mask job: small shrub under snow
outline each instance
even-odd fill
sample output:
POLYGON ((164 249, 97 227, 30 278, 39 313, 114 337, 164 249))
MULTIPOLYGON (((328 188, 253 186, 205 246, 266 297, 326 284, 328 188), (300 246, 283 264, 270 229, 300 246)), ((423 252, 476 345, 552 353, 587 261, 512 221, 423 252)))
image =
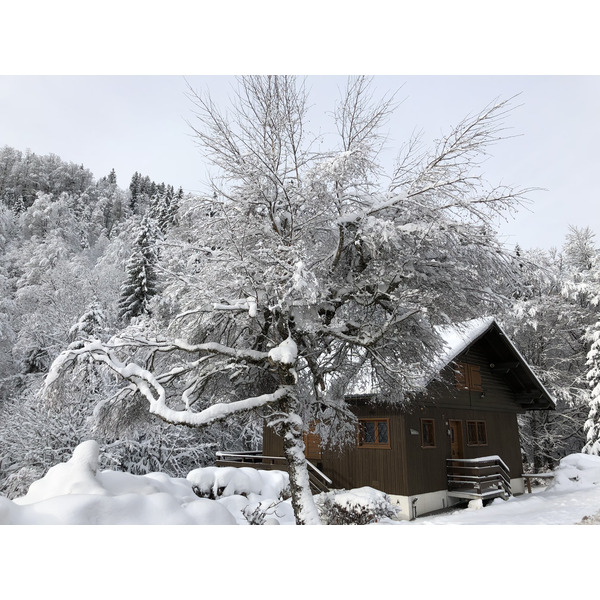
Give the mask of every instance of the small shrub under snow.
POLYGON ((282 505, 281 501, 277 502, 262 502, 247 504, 241 511, 244 518, 245 518, 249 525, 279 525, 280 523, 277 517, 283 516, 277 513, 277 509, 282 505))
POLYGON ((238 495, 249 497, 253 495, 281 499, 289 496, 289 475, 285 472, 276 470, 270 471, 260 470, 248 467, 204 467, 192 471, 187 475, 187 479, 192 485, 192 489, 196 495, 203 498, 216 499, 229 496, 238 495))
POLYGON ((364 487, 348 491, 335 490, 331 492, 321 494, 315 498, 323 524, 334 525, 363 525, 375 523, 382 520, 396 517, 398 511, 391 502, 388 496, 384 493, 369 487, 364 487))

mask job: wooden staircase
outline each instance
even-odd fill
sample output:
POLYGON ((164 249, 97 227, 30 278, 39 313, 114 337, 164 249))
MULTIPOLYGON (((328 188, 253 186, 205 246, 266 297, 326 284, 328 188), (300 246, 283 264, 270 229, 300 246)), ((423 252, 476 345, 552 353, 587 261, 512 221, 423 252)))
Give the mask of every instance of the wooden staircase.
POLYGON ((500 497, 506 500, 512 493, 510 482, 510 471, 506 465, 499 456, 488 456, 474 459, 447 459, 448 491, 448 496, 457 498, 472 499, 481 499, 485 500, 500 497))
MULTIPOLYGON (((287 460, 283 457, 264 456, 260 454, 260 451, 236 452, 224 452, 218 451, 217 454, 216 466, 223 467, 241 467, 246 466, 263 470, 279 470, 287 472, 288 468, 287 460)), ((310 487, 314 494, 330 491, 332 481, 313 464, 307 460, 310 487)))

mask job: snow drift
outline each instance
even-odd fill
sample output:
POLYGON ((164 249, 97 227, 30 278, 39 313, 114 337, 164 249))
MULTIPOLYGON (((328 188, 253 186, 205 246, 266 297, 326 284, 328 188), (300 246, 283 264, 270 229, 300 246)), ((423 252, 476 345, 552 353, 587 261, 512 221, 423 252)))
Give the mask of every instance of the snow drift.
POLYGON ((268 498, 281 498, 288 495, 289 483, 289 475, 281 471, 265 471, 247 467, 206 467, 194 470, 188 474, 187 479, 192 485, 192 489, 197 496, 213 499, 235 495, 241 495, 257 501, 259 496, 264 496, 268 498))
POLYGON ((581 489, 600 484, 600 457, 597 456, 580 453, 568 455, 561 460, 558 467, 555 471, 552 483, 548 486, 548 490, 561 491, 570 491, 574 489, 581 489))
POLYGON ((198 497, 193 490, 194 483, 220 488, 227 477, 227 471, 219 478, 213 468, 195 470, 190 474, 191 479, 173 478, 161 473, 152 473, 141 476, 115 471, 98 471, 98 444, 94 441, 85 441, 76 448, 71 459, 50 469, 43 478, 33 483, 26 495, 13 501, 0 497, 0 525, 14 524, 65 525, 117 524, 213 525, 248 524, 243 511, 250 513, 258 506, 273 507, 270 522, 294 522, 291 507, 280 507, 278 495, 287 484, 287 475, 280 472, 265 472, 255 477, 245 472, 228 478, 227 497, 219 500, 198 497), (245 481, 249 489, 242 489, 245 481))

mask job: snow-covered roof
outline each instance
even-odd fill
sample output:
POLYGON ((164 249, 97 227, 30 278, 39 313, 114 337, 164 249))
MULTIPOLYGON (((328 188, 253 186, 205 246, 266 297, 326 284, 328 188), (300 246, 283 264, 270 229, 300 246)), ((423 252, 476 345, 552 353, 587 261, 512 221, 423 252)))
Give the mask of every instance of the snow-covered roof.
POLYGON ((433 366, 435 371, 439 372, 490 330, 495 327, 506 344, 522 366, 531 382, 545 395, 553 406, 556 404, 551 394, 533 371, 523 356, 493 317, 485 317, 447 326, 441 326, 436 329, 445 343, 445 347, 435 360, 433 366))
POLYGON ((440 326, 436 328, 437 333, 441 336, 445 344, 445 348, 434 361, 435 370, 439 371, 453 360, 484 334, 486 333, 495 321, 493 317, 485 317, 447 326, 440 326))
MULTIPOLYGON (((522 355, 493 317, 484 317, 454 324, 436 327, 436 331, 442 339, 444 346, 427 365, 422 365, 415 377, 415 391, 423 391, 433 380, 437 378, 442 370, 449 365, 481 338, 489 333, 494 333, 494 344, 505 360, 519 364, 519 375, 515 375, 514 368, 510 376, 513 383, 526 395, 535 390, 535 394, 539 393, 535 402, 531 404, 528 399, 521 398, 522 407, 526 409, 553 408, 556 404, 550 393, 534 372, 522 355)), ((359 398, 376 396, 378 392, 373 389, 365 389, 366 385, 362 382, 354 387, 351 393, 347 394, 347 398, 359 398)))

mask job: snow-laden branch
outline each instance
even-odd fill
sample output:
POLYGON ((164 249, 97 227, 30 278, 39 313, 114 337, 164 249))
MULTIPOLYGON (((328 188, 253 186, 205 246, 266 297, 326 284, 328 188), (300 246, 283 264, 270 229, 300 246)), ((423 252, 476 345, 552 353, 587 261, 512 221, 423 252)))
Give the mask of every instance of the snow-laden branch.
MULTIPOLYGON (((137 390, 145 397, 149 404, 149 411, 169 423, 197 427, 203 427, 226 419, 231 415, 252 411, 270 405, 276 404, 292 393, 292 386, 281 386, 273 392, 228 403, 218 403, 197 412, 189 410, 189 400, 185 395, 190 390, 184 390, 182 399, 187 409, 182 410, 172 409, 167 405, 165 389, 161 381, 168 380, 176 373, 176 369, 162 376, 155 374, 133 362, 125 363, 119 360, 114 352, 114 348, 99 341, 92 341, 78 348, 72 347, 60 354, 54 362, 44 383, 42 393, 46 393, 56 382, 67 368, 83 356, 89 356, 95 361, 105 365, 131 384, 132 388, 137 390)), ((181 341, 172 343, 158 342, 147 344, 160 351, 183 350, 187 352, 205 351, 243 360, 279 362, 288 365, 291 358, 288 340, 279 353, 271 351, 271 355, 265 353, 236 350, 214 343, 194 345, 189 345, 181 341)))
POLYGON ((262 352, 249 349, 241 349, 233 348, 215 342, 211 342, 200 344, 190 344, 183 340, 177 339, 172 341, 160 340, 152 340, 140 337, 128 337, 124 336, 120 338, 115 338, 106 346, 110 348, 133 347, 151 349, 161 352, 171 352, 180 351, 188 353, 203 353, 216 354, 234 359, 238 361, 244 361, 256 364, 267 364, 269 357, 268 352, 262 352))
POLYGON ((256 317, 257 311, 257 303, 255 298, 248 297, 244 300, 239 299, 229 303, 213 303, 213 310, 224 311, 245 312, 247 311, 250 317, 256 317))
POLYGON ((399 314, 395 312, 379 327, 375 329, 371 324, 372 331, 368 332, 359 327, 356 334, 350 334, 333 327, 321 326, 318 330, 337 339, 364 348, 371 348, 377 345, 377 343, 387 336, 392 330, 408 319, 420 313, 422 309, 415 309, 399 314))

